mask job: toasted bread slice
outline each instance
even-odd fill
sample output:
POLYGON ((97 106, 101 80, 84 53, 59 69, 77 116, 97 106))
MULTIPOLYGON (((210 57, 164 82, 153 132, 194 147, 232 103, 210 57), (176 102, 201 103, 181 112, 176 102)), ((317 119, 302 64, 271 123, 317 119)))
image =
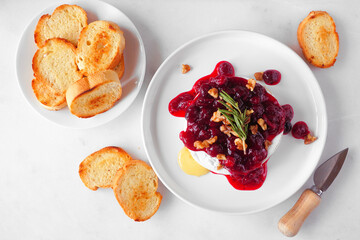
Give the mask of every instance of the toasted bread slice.
POLYGON ((81 118, 88 118, 104 112, 108 110, 120 99, 122 92, 122 88, 119 80, 118 75, 115 71, 111 70, 104 70, 106 71, 101 71, 83 78, 77 81, 71 85, 68 89, 66 93, 66 97, 67 103, 71 113, 81 118))
POLYGON ((125 69, 125 66, 124 57, 122 53, 121 59, 118 65, 113 69, 118 75, 119 79, 121 79, 124 73, 125 69))
POLYGON ((46 40, 54 38, 62 38, 67 40, 75 46, 77 46, 79 36, 82 29, 87 26, 87 15, 85 11, 80 7, 75 5, 69 5, 65 4, 56 8, 51 16, 47 14, 42 16, 39 20, 34 33, 35 42, 39 48, 44 46, 46 40))
POLYGON ((124 211, 129 217, 136 221, 144 221, 150 218, 155 214, 159 207, 162 199, 161 193, 156 192, 158 187, 158 179, 152 168, 144 162, 139 160, 133 160, 128 162, 127 162, 123 168, 119 170, 114 178, 113 187, 114 193, 117 200, 124 211))
POLYGON ((108 188, 112 187, 113 180, 118 170, 122 168, 127 162, 131 160, 131 156, 121 148, 117 147, 109 146, 111 147, 106 147, 98 151, 93 153, 87 157, 81 163, 79 167, 79 174, 81 179, 85 186, 94 191, 99 188, 108 188))
POLYGON ((297 35, 298 41, 305 57, 312 65, 322 68, 327 68, 333 66, 336 60, 338 54, 339 48, 339 39, 338 34, 336 31, 336 26, 331 16, 327 12, 323 11, 312 11, 300 24, 298 28, 297 35))
POLYGON ((66 106, 65 94, 68 87, 74 82, 80 79, 82 76, 78 70, 75 61, 75 47, 71 43, 63 39, 55 38, 46 41, 45 45, 42 48, 38 49, 33 58, 32 65, 35 78, 32 82, 32 87, 36 97, 44 107, 50 110, 58 110, 65 106, 66 106))
POLYGON ((119 63, 125 47, 125 39, 123 33, 118 26, 114 23, 107 21, 96 21, 91 23, 86 27, 82 31, 80 35, 78 44, 76 61, 79 68, 86 76, 102 70, 112 69, 116 67, 119 63))

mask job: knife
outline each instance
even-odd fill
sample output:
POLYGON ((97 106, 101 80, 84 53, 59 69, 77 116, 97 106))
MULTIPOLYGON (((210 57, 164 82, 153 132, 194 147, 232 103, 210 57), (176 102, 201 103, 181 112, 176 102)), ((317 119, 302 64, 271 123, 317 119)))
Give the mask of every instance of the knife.
POLYGON ((280 220, 278 224, 279 230, 286 236, 291 237, 296 235, 300 229, 303 223, 308 216, 319 204, 321 200, 321 196, 323 192, 327 190, 334 180, 338 174, 344 162, 348 152, 348 147, 333 156, 318 167, 315 172, 313 177, 314 185, 310 189, 306 189, 302 194, 299 199, 295 204, 280 220))

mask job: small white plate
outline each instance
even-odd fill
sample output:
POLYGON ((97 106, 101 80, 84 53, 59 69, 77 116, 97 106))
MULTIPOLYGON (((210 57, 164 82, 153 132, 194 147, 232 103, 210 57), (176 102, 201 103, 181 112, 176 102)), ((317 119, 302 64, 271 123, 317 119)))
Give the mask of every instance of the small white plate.
POLYGON ((90 1, 71 1, 67 4, 74 4, 80 6, 87 12, 88 18, 88 23, 97 20, 108 20, 116 23, 122 30, 126 39, 126 45, 124 53, 125 65, 125 73, 121 80, 122 88, 122 96, 115 106, 106 112, 87 119, 82 119, 72 115, 67 107, 57 111, 50 111, 43 108, 37 100, 34 94, 31 86, 31 82, 33 78, 32 59, 37 49, 34 39, 34 31, 40 17, 44 14, 51 14, 58 5, 47 8, 32 20, 25 30, 19 43, 16 62, 16 68, 19 85, 26 99, 35 110, 41 115, 47 119, 55 123, 66 127, 75 128, 90 128, 104 124, 116 118, 128 108, 135 99, 142 85, 145 73, 146 61, 144 45, 140 35, 135 26, 127 16, 119 10, 111 5, 100 1, 94 0, 90 1))
POLYGON ((154 76, 146 93, 142 114, 142 125, 143 139, 147 155, 155 171, 166 187, 181 199, 190 204, 204 209, 231 214, 241 214, 252 213, 267 209, 285 200, 297 191, 311 175, 317 164, 323 150, 327 133, 327 120, 325 102, 320 88, 312 72, 303 60, 289 48, 281 43, 264 35, 245 31, 226 31, 211 34, 198 38, 182 46, 169 56, 160 67, 154 76), (319 139, 310 145, 304 145, 302 140, 295 139, 290 135, 283 136, 282 140, 277 150, 268 162, 268 175, 262 187, 254 191, 240 191, 233 188, 222 175, 208 174, 201 177, 196 177, 185 174, 178 165, 177 156, 183 145, 179 138, 179 134, 183 127, 184 119, 172 116, 168 110, 168 103, 180 93, 191 89, 196 80, 211 73, 219 61, 226 60, 233 64, 236 76, 246 76, 251 77, 253 73, 270 69, 278 69, 282 75, 282 81, 277 86, 267 86, 268 90, 277 98, 280 104, 291 104, 295 112, 293 123, 302 120, 308 123, 310 129, 319 139), (188 64, 193 68, 186 74, 181 74, 181 64, 188 64))

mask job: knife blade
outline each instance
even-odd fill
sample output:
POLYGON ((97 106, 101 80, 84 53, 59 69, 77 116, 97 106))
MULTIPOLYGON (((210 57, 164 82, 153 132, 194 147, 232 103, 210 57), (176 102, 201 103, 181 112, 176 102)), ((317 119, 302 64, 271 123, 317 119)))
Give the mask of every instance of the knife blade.
POLYGON ((291 237, 296 235, 300 229, 303 223, 308 216, 319 204, 321 200, 321 196, 323 192, 325 192, 332 183, 340 171, 345 160, 348 152, 348 147, 333 156, 326 161, 317 168, 314 174, 313 181, 314 179, 314 185, 310 189, 306 189, 302 194, 299 199, 295 204, 280 220, 278 224, 279 230, 286 236, 291 237))

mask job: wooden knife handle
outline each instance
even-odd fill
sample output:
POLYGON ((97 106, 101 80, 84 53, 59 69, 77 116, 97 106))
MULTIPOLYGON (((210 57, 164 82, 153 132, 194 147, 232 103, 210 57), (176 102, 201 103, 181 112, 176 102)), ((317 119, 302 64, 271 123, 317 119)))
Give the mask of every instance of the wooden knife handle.
POLYGON ((278 228, 285 236, 292 237, 296 235, 300 229, 303 223, 310 213, 320 204, 321 198, 315 193, 309 189, 306 189, 302 194, 299 199, 291 209, 282 217, 278 223, 278 228))

